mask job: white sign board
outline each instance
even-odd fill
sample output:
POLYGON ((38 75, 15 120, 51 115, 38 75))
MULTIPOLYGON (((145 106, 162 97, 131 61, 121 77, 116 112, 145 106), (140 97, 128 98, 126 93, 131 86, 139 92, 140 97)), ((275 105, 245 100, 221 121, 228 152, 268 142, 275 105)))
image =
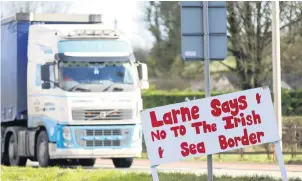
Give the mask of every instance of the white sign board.
POLYGON ((275 119, 273 106, 269 88, 257 88, 244 91, 216 96, 180 103, 145 110, 141 114, 145 140, 150 162, 152 166, 178 161, 194 157, 222 152, 268 143, 279 141, 277 123, 275 119))

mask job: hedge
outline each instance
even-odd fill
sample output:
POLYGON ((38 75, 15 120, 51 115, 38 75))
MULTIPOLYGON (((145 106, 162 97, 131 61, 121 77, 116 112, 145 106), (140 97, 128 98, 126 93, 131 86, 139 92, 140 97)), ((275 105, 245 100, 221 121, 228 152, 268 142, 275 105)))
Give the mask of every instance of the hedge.
MULTIPOLYGON (((144 109, 167 105, 170 104, 179 103, 185 101, 185 98, 193 99, 194 97, 197 99, 204 98, 206 93, 202 92, 197 92, 175 91, 177 90, 171 91, 164 91, 151 90, 143 92, 143 103, 144 109)), ((287 90, 283 90, 281 95, 282 101, 282 112, 283 116, 301 116, 302 114, 302 90, 295 90, 291 91, 287 90)), ((220 95, 226 93, 230 93, 228 92, 212 92, 211 95, 213 96, 220 95)), ((272 93, 272 97, 273 99, 273 95, 272 93)))

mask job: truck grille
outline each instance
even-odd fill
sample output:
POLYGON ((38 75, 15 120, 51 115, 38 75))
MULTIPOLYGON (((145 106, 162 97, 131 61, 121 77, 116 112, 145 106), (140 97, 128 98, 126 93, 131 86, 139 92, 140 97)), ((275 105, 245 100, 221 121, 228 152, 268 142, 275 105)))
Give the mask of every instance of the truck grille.
POLYGON ((73 120, 117 120, 132 119, 132 110, 130 109, 118 109, 120 110, 109 109, 91 110, 93 109, 89 110, 72 110, 72 116, 73 120))
POLYGON ((96 147, 103 146, 121 146, 121 141, 119 140, 104 140, 106 141, 100 140, 88 140, 90 141, 86 141, 86 145, 84 146, 89 147, 98 146, 96 147))
POLYGON ((107 129, 105 130, 86 130, 86 136, 120 136, 121 134, 121 130, 119 129, 107 129))
POLYGON ((76 138, 78 144, 82 147, 101 147, 118 146, 122 146, 126 144, 130 138, 129 135, 130 134, 128 129, 124 131, 128 134, 125 134, 126 138, 125 140, 85 140, 80 137, 87 136, 93 137, 96 136, 122 136, 122 130, 120 129, 110 129, 94 130, 90 129, 85 130, 77 129, 79 130, 75 130, 76 138))

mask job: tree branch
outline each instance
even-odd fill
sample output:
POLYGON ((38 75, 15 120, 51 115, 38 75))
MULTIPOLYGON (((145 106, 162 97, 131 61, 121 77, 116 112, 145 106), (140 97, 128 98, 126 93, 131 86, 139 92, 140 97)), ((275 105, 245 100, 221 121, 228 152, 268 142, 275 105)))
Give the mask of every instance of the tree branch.
MULTIPOLYGON (((288 26, 291 26, 295 24, 296 23, 297 23, 302 20, 302 15, 300 15, 297 19, 286 24, 280 27, 280 30, 282 30, 288 26)), ((268 31, 266 35, 264 35, 264 36, 265 41, 270 41, 272 37, 268 35, 271 35, 272 32, 270 30, 269 33, 268 31)))
POLYGON ((236 71, 236 69, 228 65, 221 61, 218 61, 218 62, 226 67, 232 71, 236 71))

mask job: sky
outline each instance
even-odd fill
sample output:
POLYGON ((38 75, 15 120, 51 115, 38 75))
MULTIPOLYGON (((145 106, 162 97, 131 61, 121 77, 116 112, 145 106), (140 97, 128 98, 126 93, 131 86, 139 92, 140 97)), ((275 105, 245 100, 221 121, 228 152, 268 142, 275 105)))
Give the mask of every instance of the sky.
MULTIPOLYGON (((146 23, 144 21, 144 6, 147 1, 125 0, 74 0, 68 2, 72 5, 68 9, 68 13, 83 14, 102 14, 104 24, 114 27, 114 20, 116 19, 118 24, 118 28, 128 37, 134 48, 139 47, 145 49, 150 49, 154 40, 152 36, 146 27, 146 23)), ((16 10, 14 6, 18 6, 18 2, 14 5, 8 1, 1 2, 1 6, 5 2, 9 3, 0 7, 2 12, 7 16, 13 15, 16 10)), ((40 7, 33 10, 39 13, 43 12, 45 8, 40 7)), ((46 4, 52 3, 49 0, 46 4)), ((24 3, 23 5, 19 4, 23 9, 24 3)), ((55 1, 59 3, 63 1, 55 1)))
POLYGON ((143 20, 144 16, 144 8, 143 10, 144 3, 143 1, 121 0, 117 1, 111 0, 86 1, 80 0, 82 1, 74 1, 72 5, 69 10, 70 13, 74 13, 102 14, 104 19, 104 23, 110 25, 114 26, 114 20, 116 17, 118 24, 118 28, 122 30, 132 43, 133 46, 147 49, 151 48, 153 42, 153 38, 149 31, 146 29, 146 25, 143 20))

